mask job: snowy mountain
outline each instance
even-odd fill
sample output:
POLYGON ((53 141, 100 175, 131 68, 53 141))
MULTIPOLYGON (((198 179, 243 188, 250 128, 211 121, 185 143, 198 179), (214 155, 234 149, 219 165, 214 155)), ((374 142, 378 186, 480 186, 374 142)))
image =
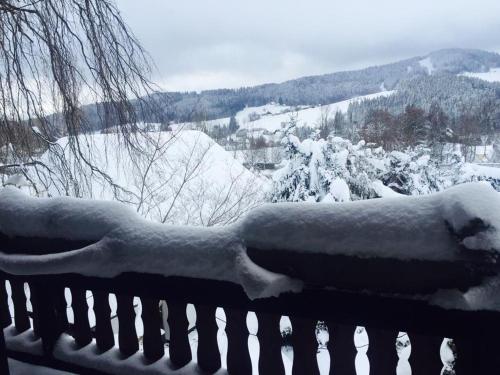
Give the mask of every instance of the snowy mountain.
MULTIPOLYGON (((308 105, 306 106, 334 103, 387 90, 394 90, 401 82, 433 75, 449 74, 448 75, 485 73, 500 68, 500 54, 478 50, 458 49, 446 49, 388 64, 370 67, 359 70, 339 72, 322 75, 299 78, 281 83, 272 83, 251 87, 245 87, 238 89, 221 89, 199 92, 179 92, 157 93, 155 98, 160 99, 165 103, 162 115, 162 122, 185 122, 226 118, 234 115, 247 107, 260 107, 272 102, 287 106, 308 105)), ((99 112, 103 110, 102 106, 91 105, 85 108, 85 112, 94 129, 99 129, 99 112)), ((153 119, 149 113, 143 113, 140 118, 147 122, 158 122, 157 113, 153 119)))
POLYGON ((490 117, 500 124, 500 83, 476 78, 484 77, 493 78, 494 74, 490 72, 453 74, 447 73, 427 75, 402 81, 395 88, 395 95, 377 98, 373 100, 353 103, 349 110, 350 118, 362 124, 367 115, 371 110, 378 109, 386 110, 396 114, 403 112, 408 105, 415 105, 427 111, 434 104, 438 104, 450 118, 454 120, 463 114, 476 115, 481 113, 490 117))
POLYGON ((376 66, 360 70, 341 72, 317 76, 305 77, 277 84, 269 84, 235 90, 212 90, 199 93, 172 94, 171 105, 169 115, 175 117, 182 117, 192 112, 193 105, 197 104, 201 108, 198 112, 206 115, 208 119, 230 116, 240 110, 245 106, 260 106, 272 101, 289 105, 312 105, 333 103, 359 96, 371 94, 381 91, 381 86, 388 90, 392 90, 402 81, 431 74, 441 74, 446 73, 457 74, 467 72, 476 73, 487 72, 490 68, 500 68, 500 55, 478 50, 449 49, 433 52, 425 56, 416 57, 386 65, 376 66))

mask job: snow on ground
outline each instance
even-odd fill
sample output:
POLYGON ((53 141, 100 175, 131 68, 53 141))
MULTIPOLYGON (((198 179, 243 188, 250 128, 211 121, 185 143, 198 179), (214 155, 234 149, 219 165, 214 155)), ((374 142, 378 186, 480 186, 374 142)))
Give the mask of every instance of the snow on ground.
POLYGON ((431 75, 432 75, 435 70, 435 68, 430 57, 428 57, 424 59, 419 61, 419 65, 427 70, 428 74, 431 75))
POLYGON ((462 170, 465 178, 472 177, 482 177, 496 179, 500 179, 500 167, 494 167, 490 166, 468 163, 463 166, 462 170))
POLYGON ((67 180, 55 179, 44 170, 31 176, 38 185, 38 189, 51 196, 70 195, 98 199, 111 200, 116 199, 127 203, 145 217, 162 222, 181 224, 212 225, 229 223, 247 210, 255 206, 262 198, 263 182, 208 136, 200 131, 185 130, 177 132, 151 132, 137 135, 142 149, 135 151, 128 150, 119 134, 95 134, 78 136, 78 141, 83 154, 96 167, 105 174, 93 171, 85 165, 81 174, 81 165, 76 162, 68 138, 60 138, 53 151, 64 153, 69 165, 63 165, 49 151, 40 158, 52 170, 61 168, 65 171, 59 175, 68 176, 67 180), (120 188, 116 188, 108 182, 109 177, 120 188))
POLYGON ((74 375, 74 374, 67 372, 60 371, 40 366, 37 366, 22 362, 9 358, 8 362, 10 373, 10 375, 74 375))
POLYGON ((493 68, 486 72, 475 73, 473 72, 467 72, 460 74, 467 77, 477 78, 490 82, 500 82, 500 68, 493 68))
MULTIPOLYGON (((380 91, 382 92, 357 97, 323 106, 307 107, 309 106, 290 106, 271 103, 263 106, 253 107, 248 107, 238 112, 235 117, 241 129, 263 129, 272 132, 281 129, 281 124, 288 122, 292 113, 298 113, 298 126, 307 126, 316 127, 322 112, 328 108, 330 116, 334 116, 337 111, 346 113, 350 104, 364 100, 370 100, 382 96, 387 96, 392 95, 395 91, 380 91)), ((169 126, 174 130, 183 129, 192 129, 202 125, 210 129, 216 126, 229 126, 230 117, 205 121, 198 123, 192 122, 173 124, 169 126)))
POLYGON ((230 117, 223 118, 196 122, 188 122, 169 124, 169 128, 174 131, 187 130, 194 130, 199 129, 202 127, 206 127, 206 129, 212 129, 217 126, 222 127, 228 126, 230 121, 230 117))
POLYGON ((282 129, 282 124, 288 123, 290 119, 290 115, 293 113, 297 113, 297 126, 305 126, 316 127, 323 111, 328 111, 329 116, 333 117, 337 111, 346 113, 351 103, 374 99, 378 97, 392 95, 395 91, 384 91, 378 93, 357 97, 343 101, 334 103, 327 105, 314 107, 305 109, 301 109, 295 112, 290 112, 264 116, 257 120, 241 124, 239 125, 243 129, 264 129, 270 132, 282 129))
POLYGON ((301 110, 307 108, 307 106, 303 106, 293 107, 285 105, 281 105, 276 103, 270 103, 264 106, 252 107, 247 107, 241 111, 238 112, 235 117, 240 125, 248 123, 254 121, 258 116, 262 117, 281 114, 295 110, 301 110))

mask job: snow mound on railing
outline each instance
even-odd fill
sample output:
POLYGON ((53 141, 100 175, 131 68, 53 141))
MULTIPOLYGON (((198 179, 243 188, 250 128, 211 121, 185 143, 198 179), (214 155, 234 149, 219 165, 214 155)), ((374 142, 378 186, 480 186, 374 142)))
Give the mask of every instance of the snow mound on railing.
POLYGON ((323 204, 311 203, 286 203, 268 204, 254 210, 244 218, 241 228, 247 246, 262 249, 277 249, 316 253, 338 254, 365 257, 426 260, 452 260, 463 255, 463 249, 491 251, 495 254, 500 253, 500 196, 488 183, 470 183, 456 186, 442 192, 426 196, 394 197, 342 203, 323 204))
POLYGON ((237 224, 226 227, 211 228, 165 225, 142 219, 132 210, 119 203, 68 198, 32 198, 11 186, 0 190, 0 232, 8 236, 49 238, 86 241, 92 244, 80 249, 42 255, 10 254, 0 252, 0 269, 8 273, 26 275, 73 273, 101 277, 113 277, 125 272, 135 272, 218 280, 241 284, 250 298, 261 298, 278 295, 283 292, 300 290, 303 282, 264 269, 249 258, 247 248, 271 249, 276 251, 283 250, 311 253, 338 254, 368 258, 372 257, 431 261, 463 259, 464 251, 469 258, 476 250, 489 251, 495 257, 500 251, 500 196, 487 183, 474 183, 458 186, 430 196, 390 198, 356 202, 329 204, 300 203, 267 205, 255 210, 237 224))
POLYGON ((0 268, 8 273, 26 275, 74 273, 99 277, 113 277, 125 272, 149 273, 170 276, 180 276, 227 281, 241 284, 250 298, 260 298, 276 296, 285 291, 299 291, 302 283, 286 276, 273 273, 261 268, 249 259, 241 240, 237 235, 238 231, 231 227, 210 228, 166 225, 142 219, 131 209, 119 203, 106 201, 96 201, 66 197, 50 198, 32 198, 11 186, 0 190, 0 232, 8 236, 31 237, 94 241, 91 245, 80 249, 59 253, 40 255, 10 254, 0 253, 0 268))

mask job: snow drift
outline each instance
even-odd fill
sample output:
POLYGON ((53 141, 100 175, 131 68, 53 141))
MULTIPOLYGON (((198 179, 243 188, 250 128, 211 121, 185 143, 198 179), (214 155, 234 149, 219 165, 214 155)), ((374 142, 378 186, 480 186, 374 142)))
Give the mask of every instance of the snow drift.
POLYGON ((210 226, 230 223, 261 201, 264 182, 246 168, 206 134, 200 131, 183 130, 175 132, 160 131, 134 134, 137 144, 141 145, 141 149, 131 149, 117 133, 80 135, 74 141, 67 137, 61 138, 39 160, 48 167, 37 170, 30 170, 30 180, 36 184, 38 191, 50 196, 69 196, 125 202, 146 218, 170 224, 185 224, 210 226), (82 155, 92 166, 76 158, 72 147, 78 147, 82 155), (58 171, 56 179, 52 171, 58 171))
POLYGON ((295 203, 269 204, 253 211, 243 219, 231 226, 215 228, 164 225, 143 219, 132 210, 119 203, 61 197, 57 198, 31 198, 12 186, 0 190, 0 233, 10 237, 31 237, 89 241, 90 245, 80 249, 40 255, 30 255, 4 250, 0 255, 0 269, 8 273, 25 275, 71 273, 78 273, 89 276, 112 277, 124 272, 136 272, 219 280, 241 284, 250 298, 274 296, 287 291, 300 291, 303 281, 265 269, 246 254, 249 247, 272 251, 272 256, 280 257, 280 249, 303 254, 340 255, 365 259, 393 259, 435 261, 477 260, 495 265, 500 251, 500 195, 487 183, 472 183, 457 186, 429 196, 388 198, 336 204, 295 203))

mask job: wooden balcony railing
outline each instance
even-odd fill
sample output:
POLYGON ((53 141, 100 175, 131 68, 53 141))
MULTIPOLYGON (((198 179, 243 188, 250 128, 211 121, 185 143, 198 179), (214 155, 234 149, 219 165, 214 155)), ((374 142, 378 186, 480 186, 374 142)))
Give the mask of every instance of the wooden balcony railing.
MULTIPOLYGON (((317 321, 323 321, 329 332, 329 340, 325 349, 329 354, 329 373, 337 375, 356 375, 356 356, 360 355, 354 344, 354 332, 358 326, 365 326, 369 341, 367 356, 371 375, 396 374, 399 360, 396 349, 396 338, 400 332, 407 332, 411 343, 410 367, 412 375, 465 374, 500 374, 500 314, 493 311, 466 311, 447 309, 431 304, 426 300, 408 296, 394 297, 364 293, 360 291, 343 292, 310 286, 299 294, 286 294, 276 298, 249 300, 240 285, 218 281, 129 273, 111 279, 88 277, 75 274, 32 276, 18 276, 2 273, 0 287, 0 320, 6 339, 0 335, 1 357, 0 374, 8 374, 7 357, 80 374, 168 374, 211 373, 252 374, 252 362, 248 347, 249 333, 246 320, 248 312, 255 312, 258 320, 257 336, 260 349, 257 366, 259 374, 279 375, 285 373, 282 352, 283 339, 279 325, 282 316, 289 316, 292 328, 290 342, 293 349, 292 374, 303 375, 319 374, 317 329, 317 321), (227 365, 223 369, 217 337, 220 329, 216 322, 216 311, 219 307, 224 309, 226 318, 225 333, 227 337, 227 365), (195 306, 198 343, 194 362, 189 340, 186 307, 189 302, 195 306), (454 368, 446 367, 440 354, 444 337, 453 339, 455 350, 454 368), (118 330, 112 326, 112 307, 109 302, 109 295, 115 295, 118 330), (68 303, 65 297, 65 288, 70 289, 73 318, 68 320, 68 303), (133 297, 139 297, 143 313, 136 317, 133 297), (135 323, 142 319, 143 334, 139 341, 135 323), (169 311, 166 323, 161 312, 164 300, 169 311), (167 347, 163 333, 168 325, 169 335, 167 347), (87 298, 89 290, 93 297, 92 309, 87 298), (11 286, 7 290, 6 279, 11 286)), ((9 247, 17 241, 37 246, 37 240, 9 239, 9 247)), ((61 241, 57 241, 57 249, 65 248, 61 241)))

